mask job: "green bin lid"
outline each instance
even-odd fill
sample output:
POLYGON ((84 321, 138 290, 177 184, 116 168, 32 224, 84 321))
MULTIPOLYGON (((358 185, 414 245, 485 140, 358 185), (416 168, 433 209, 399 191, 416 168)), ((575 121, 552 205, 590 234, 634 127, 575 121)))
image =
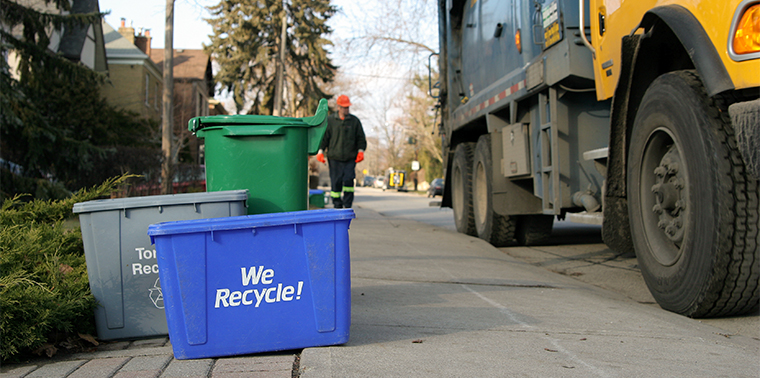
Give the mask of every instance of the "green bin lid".
POLYGON ((316 155, 327 125, 328 108, 326 99, 320 99, 315 116, 299 118, 256 115, 224 115, 195 117, 189 120, 187 129, 196 134, 198 138, 203 138, 205 132, 217 130, 221 130, 226 137, 280 135, 284 134, 284 128, 295 127, 308 128, 308 147, 307 154, 316 155))
POLYGON ((326 120, 328 112, 327 103, 327 99, 321 99, 316 112, 314 116, 301 118, 291 117, 284 117, 260 115, 222 115, 195 117, 188 121, 188 130, 194 133, 210 127, 246 125, 273 125, 295 127, 309 127, 322 125, 326 120))

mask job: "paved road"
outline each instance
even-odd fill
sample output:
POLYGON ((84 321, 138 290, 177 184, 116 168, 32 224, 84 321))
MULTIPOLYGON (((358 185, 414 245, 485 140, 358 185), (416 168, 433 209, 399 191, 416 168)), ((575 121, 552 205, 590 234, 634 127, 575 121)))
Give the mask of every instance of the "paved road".
MULTIPOLYGON (((453 218, 453 210, 449 208, 440 208, 441 197, 430 198, 415 193, 386 190, 364 187, 356 188, 357 194, 355 202, 358 206, 364 206, 387 216, 398 217, 415 220, 449 230, 456 231, 456 227, 453 218)), ((597 226, 558 221, 555 221, 553 234, 549 244, 601 243, 601 227, 597 226)))
MULTIPOLYGON (((500 250, 510 256, 531 264, 625 296, 637 302, 659 308, 654 299, 649 292, 639 270, 635 256, 631 255, 620 255, 610 250, 601 240, 601 226, 580 224, 555 220, 553 234, 547 245, 530 247, 516 247, 500 248, 500 250)), ((440 196, 433 199, 417 194, 361 187, 356 189, 356 206, 368 208, 388 217, 399 217, 414 220, 452 231, 456 231, 453 219, 453 211, 449 208, 437 208, 440 196)), ((713 319, 704 319, 700 321, 725 330, 727 335, 739 334, 760 340, 760 313, 742 316, 713 319)))

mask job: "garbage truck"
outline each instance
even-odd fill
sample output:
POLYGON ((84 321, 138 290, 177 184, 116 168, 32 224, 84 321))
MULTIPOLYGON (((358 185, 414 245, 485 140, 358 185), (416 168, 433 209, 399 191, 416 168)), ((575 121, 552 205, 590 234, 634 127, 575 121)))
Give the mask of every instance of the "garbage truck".
POLYGON ((431 91, 441 112, 440 134, 444 154, 445 188, 441 206, 453 208, 457 231, 482 238, 495 246, 540 244, 551 235, 554 219, 602 225, 603 242, 618 254, 634 253, 648 288, 661 308, 691 317, 714 317, 747 313, 758 309, 760 278, 759 234, 760 114, 760 0, 439 0, 439 81, 431 91))

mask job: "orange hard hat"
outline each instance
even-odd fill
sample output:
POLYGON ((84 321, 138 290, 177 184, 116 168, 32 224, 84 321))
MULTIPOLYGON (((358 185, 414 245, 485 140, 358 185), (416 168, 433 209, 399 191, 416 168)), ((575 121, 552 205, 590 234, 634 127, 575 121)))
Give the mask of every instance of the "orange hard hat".
POLYGON ((345 95, 340 95, 337 99, 337 105, 343 107, 350 107, 351 105, 349 98, 345 95))

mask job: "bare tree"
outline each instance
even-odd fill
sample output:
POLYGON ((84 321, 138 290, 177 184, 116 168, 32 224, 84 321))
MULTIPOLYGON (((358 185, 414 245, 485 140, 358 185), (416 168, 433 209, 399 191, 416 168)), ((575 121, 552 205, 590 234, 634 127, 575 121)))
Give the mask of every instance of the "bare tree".
POLYGON ((343 54, 352 54, 358 57, 363 57, 370 61, 391 61, 398 65, 406 68, 406 73, 415 72, 423 68, 423 63, 429 54, 437 52, 438 48, 437 17, 437 6, 435 0, 376 0, 363 6, 360 14, 353 14, 347 11, 345 15, 349 20, 356 20, 352 24, 357 26, 352 37, 344 40, 342 45, 344 49, 343 54))
POLYGON ((431 157, 442 163, 443 158, 440 139, 437 132, 436 125, 437 118, 434 108, 435 100, 427 94, 428 80, 420 76, 416 76, 411 83, 406 86, 406 101, 403 107, 405 111, 403 116, 397 121, 403 125, 409 135, 415 139, 419 148, 429 152, 431 157))
POLYGON ((368 104, 368 112, 371 116, 370 122, 376 126, 375 129, 379 135, 379 142, 384 152, 385 161, 388 166, 384 168, 392 167, 397 169, 403 165, 404 161, 403 157, 405 145, 405 131, 404 127, 399 121, 401 115, 397 111, 401 105, 398 101, 396 95, 391 93, 381 97, 384 100, 378 103, 368 104))
POLYGON ((178 83, 174 87, 172 103, 173 103, 173 116, 175 121, 180 120, 179 124, 175 123, 173 126, 171 163, 175 169, 180 162, 180 156, 185 148, 190 144, 190 138, 194 138, 193 133, 189 131, 184 120, 188 120, 198 115, 197 110, 193 105, 199 106, 197 103, 198 99, 194 98, 196 94, 192 89, 191 84, 183 83, 178 83))
POLYGON ((384 150, 386 169, 389 165, 400 170, 414 159, 414 149, 431 149, 436 159, 440 159, 440 148, 434 135, 427 135, 424 127, 432 131, 432 99, 419 97, 417 92, 413 92, 415 78, 427 77, 427 60, 429 55, 438 50, 437 17, 437 6, 435 0, 376 0, 363 3, 361 9, 347 6, 335 17, 345 17, 353 27, 348 36, 344 33, 337 35, 335 53, 341 63, 339 74, 345 84, 361 83, 350 88, 376 88, 367 92, 367 97, 355 102, 362 105, 351 111, 364 115, 365 130, 378 136, 379 147, 384 150), (406 144, 410 135, 421 141, 416 145, 406 144))

